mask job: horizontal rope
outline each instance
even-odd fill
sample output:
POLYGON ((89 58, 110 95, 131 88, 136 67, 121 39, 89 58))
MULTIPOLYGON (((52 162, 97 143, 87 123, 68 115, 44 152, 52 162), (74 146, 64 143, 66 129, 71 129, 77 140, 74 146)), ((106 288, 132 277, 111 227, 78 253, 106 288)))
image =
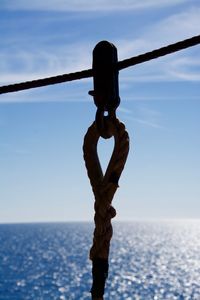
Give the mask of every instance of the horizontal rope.
POLYGON ((66 74, 50 77, 42 79, 38 79, 36 80, 19 83, 9 85, 0 87, 0 94, 10 93, 11 92, 15 92, 28 89, 46 86, 71 81, 77 80, 85 78, 92 77, 92 69, 88 69, 90 70, 85 70, 73 73, 66 74))
POLYGON ((170 54, 196 45, 200 44, 200 35, 187 39, 173 44, 171 44, 169 45, 140 55, 118 62, 117 66, 118 70, 119 70, 142 63, 170 54))
MULTIPOLYGON (((70 81, 79 80, 84 78, 88 78, 93 76, 93 69, 89 69, 77 72, 66 74, 30 81, 2 86, 0 88, 0 94, 2 94, 19 91, 34 88, 51 85, 70 81)), ((200 44, 200 35, 193 37, 161 48, 127 59, 117 62, 117 69, 120 70, 139 64, 145 62, 179 51, 196 45, 200 44)))

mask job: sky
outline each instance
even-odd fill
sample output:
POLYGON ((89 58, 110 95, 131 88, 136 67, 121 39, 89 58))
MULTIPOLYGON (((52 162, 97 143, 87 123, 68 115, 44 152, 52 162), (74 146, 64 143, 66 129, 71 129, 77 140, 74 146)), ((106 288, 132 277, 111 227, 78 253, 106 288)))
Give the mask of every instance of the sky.
MULTIPOLYGON (((118 118, 125 124, 130 136, 130 151, 126 165, 119 182, 120 186, 113 200, 113 205, 117 211, 117 220, 174 219, 193 219, 200 218, 200 134, 200 45, 120 71, 119 81, 121 104, 117 111, 118 118)), ((92 78, 14 93, 0 96, 0 223, 83 221, 92 221, 94 213, 94 199, 84 164, 82 149, 84 135, 95 117, 96 108, 88 91, 93 89, 92 78)), ((109 0, 78 0, 74 1, 64 0, 35 1, 19 0, 0 0, 0 85, 24 81, 77 71, 91 68, 93 47, 101 40, 108 40, 117 46, 119 60, 137 55, 200 34, 200 2, 195 0, 109 0)), ((112 151, 113 140, 100 139, 98 150, 104 171, 112 151)))

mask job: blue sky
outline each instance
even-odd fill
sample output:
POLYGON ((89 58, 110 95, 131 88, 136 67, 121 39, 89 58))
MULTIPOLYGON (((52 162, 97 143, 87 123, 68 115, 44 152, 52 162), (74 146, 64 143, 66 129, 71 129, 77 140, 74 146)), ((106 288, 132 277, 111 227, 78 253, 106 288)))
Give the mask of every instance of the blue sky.
MULTIPOLYGON (((116 220, 126 220, 164 218, 200 218, 200 136, 200 45, 168 56, 127 69, 120 72, 120 88, 121 104, 117 114, 129 131, 131 147, 125 170, 120 180, 120 187, 115 196, 113 204, 117 211, 116 220)), ((0 81, 1 85, 40 78, 91 68, 93 47, 101 40, 107 40, 114 43, 118 49, 118 55, 120 60, 199 34, 200 22, 200 1, 190 0, 134 0, 130 1, 114 0, 83 1, 51 0, 47 1, 1 0, 0 5, 0 81)), ((96 109, 88 92, 92 87, 92 79, 78 81, 0 96, 0 222, 22 222, 92 220, 94 199, 84 165, 82 150, 83 138, 88 126, 93 122, 96 109)), ((99 151, 104 168, 112 150, 113 140, 99 142, 99 151)))

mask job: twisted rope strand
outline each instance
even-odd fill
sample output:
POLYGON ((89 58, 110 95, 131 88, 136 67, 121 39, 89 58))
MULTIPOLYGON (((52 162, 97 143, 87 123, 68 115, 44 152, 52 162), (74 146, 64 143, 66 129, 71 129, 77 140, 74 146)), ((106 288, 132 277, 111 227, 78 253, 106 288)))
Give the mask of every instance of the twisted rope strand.
MULTIPOLYGON (((116 66, 117 70, 122 70, 122 69, 155 59, 190 47, 200 44, 200 35, 198 35, 193 37, 158 49, 130 58, 118 62, 116 66)), ((93 72, 92 68, 87 70, 83 70, 78 72, 60 75, 47 78, 30 81, 14 84, 3 86, 0 87, 0 94, 3 94, 23 90, 40 87, 45 86, 61 83, 75 80, 79 80, 84 78, 88 78, 93 76, 93 72)))
POLYGON ((119 70, 142 63, 170 54, 171 54, 178 51, 183 50, 190 47, 200 44, 200 35, 187 39, 173 44, 172 44, 163 47, 134 57, 126 59, 122 61, 119 61, 117 65, 117 69, 119 70))
POLYGON ((79 71, 77 72, 60 75, 36 80, 19 83, 4 86, 0 87, 0 94, 10 93, 11 92, 15 92, 28 89, 35 88, 57 84, 71 81, 78 80, 85 78, 88 78, 93 76, 93 72, 91 68, 87 70, 79 71))
POLYGON ((95 228, 94 232, 93 245, 90 251, 90 259, 100 258, 107 259, 109 254, 109 246, 113 231, 112 229, 111 220, 116 215, 116 211, 111 205, 115 193, 118 187, 118 181, 124 167, 129 149, 129 138, 124 126, 125 125, 115 118, 112 125, 113 134, 115 138, 115 147, 108 167, 104 176, 103 175, 97 153, 97 144, 99 137, 95 122, 90 126, 85 136, 83 148, 86 167, 95 198, 95 202, 94 207, 95 211, 95 215, 94 219, 95 223, 95 228))

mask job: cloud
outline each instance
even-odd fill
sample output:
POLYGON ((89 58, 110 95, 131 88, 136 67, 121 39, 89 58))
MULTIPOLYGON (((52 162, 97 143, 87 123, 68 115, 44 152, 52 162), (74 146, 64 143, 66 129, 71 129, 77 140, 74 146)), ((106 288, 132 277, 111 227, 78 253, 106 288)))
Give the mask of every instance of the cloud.
MULTIPOLYGON (((47 77, 76 71, 91 68, 91 56, 94 37, 90 36, 71 43, 70 38, 67 38, 68 44, 60 43, 52 43, 52 35, 54 36, 56 32, 47 32, 45 35, 45 43, 36 43, 33 36, 33 42, 29 36, 19 36, 20 43, 12 42, 13 36, 5 37, 4 42, 7 46, 1 48, 0 57, 0 71, 1 85, 47 77)), ((191 8, 169 16, 150 25, 144 26, 138 37, 137 31, 134 33, 135 37, 131 38, 129 30, 123 38, 119 36, 116 43, 120 60, 146 52, 177 41, 199 33, 200 23, 200 8, 191 8)), ((200 81, 200 63, 199 65, 200 45, 192 48, 164 57, 124 70, 120 74, 120 83, 125 90, 132 82, 187 81, 200 81)), ((44 93, 34 92, 27 93, 23 92, 2 96, 0 98, 1 103, 10 102, 54 101, 55 95, 47 95, 44 88, 44 93)), ((81 93, 85 94, 84 90, 86 81, 80 81, 81 88, 73 85, 74 91, 68 87, 69 91, 64 95, 59 94, 57 90, 58 101, 66 101, 66 98, 75 100, 82 99, 81 93)), ((31 5, 29 1, 14 1, 13 7, 24 4, 24 6, 31 5)), ((126 2, 112 1, 108 5, 122 5, 126 2)), ((126 5, 136 5, 145 1, 134 1, 126 5)), ((32 5, 46 5, 45 3, 34 1, 32 5)), ((147 3, 157 4, 163 1, 150 1, 147 3)), ((68 5, 77 5, 76 0, 68 5)), ((51 1, 49 5, 53 5, 54 1, 51 1)), ((10 0, 6 3, 12 3, 10 0)))
POLYGON ((134 119, 136 120, 140 123, 144 125, 146 125, 155 128, 160 128, 158 129, 164 128, 160 125, 161 119, 161 113, 158 111, 154 109, 150 108, 144 105, 140 105, 138 109, 138 113, 140 116, 141 117, 134 119))
POLYGON ((91 53, 90 47, 83 42, 78 42, 65 46, 62 45, 57 48, 44 46, 39 49, 37 47, 33 47, 25 49, 23 49, 23 44, 21 48, 16 48, 15 51, 7 49, 1 51, 0 56, 1 65, 0 72, 1 84, 6 84, 8 83, 25 81, 54 76, 66 73, 81 71, 79 70, 91 68, 91 57, 85 53, 91 53))
MULTIPOLYGON (((5 85, 19 82, 30 81, 36 79, 49 77, 67 73, 79 71, 85 69, 91 68, 91 56, 86 54, 92 52, 89 43, 87 44, 83 42, 78 42, 67 45, 61 45, 57 48, 54 44, 52 47, 44 46, 40 47, 36 46, 26 47, 15 48, 15 51, 8 48, 4 50, 2 48, 0 55, 0 85, 5 85)), ((0 97, 0 103, 12 103, 53 102, 51 101, 61 102, 65 101, 70 102, 76 102, 89 101, 89 97, 86 91, 92 88, 92 80, 86 79, 78 81, 70 82, 70 84, 65 84, 53 85, 49 87, 46 87, 2 95, 0 97)))
MULTIPOLYGON (((90 102, 92 98, 88 95, 87 90, 89 90, 88 84, 85 79, 83 85, 82 83, 76 84, 70 83, 70 85, 64 84, 53 85, 48 87, 42 87, 28 90, 20 91, 15 93, 11 93, 5 94, 0 95, 0 104, 19 103, 41 103, 58 102, 56 103, 63 102, 69 102, 73 103, 78 102, 90 102), (66 88, 63 88, 63 85, 66 85, 66 88)), ((0 124, 1 126, 1 121, 0 124)))
MULTIPOLYGON (((200 22, 200 8, 196 8, 192 7, 185 11, 171 15, 147 28, 140 37, 133 40, 129 38, 119 40, 119 55, 120 59, 124 59, 130 57, 156 49, 167 45, 199 34, 200 22)), ((120 77, 123 82, 140 81, 200 81, 200 66, 199 61, 200 49, 200 45, 198 45, 187 49, 162 57, 144 64, 138 65, 133 68, 137 74, 137 76, 133 76, 133 71, 129 69, 122 72, 120 77)))
POLYGON ((150 116, 147 115, 135 117, 133 116, 127 115, 123 118, 130 121, 133 121, 141 125, 157 129, 164 129, 164 127, 160 125, 159 121, 154 118, 154 119, 150 116))
POLYGON ((111 1, 103 0, 97 0, 93 1, 85 0, 73 0, 75 1, 67 0, 50 0, 46 1, 36 0, 32 1, 22 0, 12 0, 6 1, 4 0, 1 5, 3 5, 4 8, 18 10, 31 10, 54 11, 67 11, 72 12, 72 11, 76 12, 78 11, 83 12, 87 12, 94 11, 92 12, 109 11, 121 11, 126 10, 124 11, 143 9, 148 9, 152 8, 152 9, 175 5, 180 4, 187 2, 187 0, 150 0, 146 1, 136 0, 109 0, 111 1))
POLYGON ((190 7, 182 11, 176 12, 156 22, 154 22, 150 25, 148 27, 144 26, 142 32, 139 37, 131 38, 130 34, 125 38, 119 39, 120 59, 128 58, 126 57, 135 55, 155 49, 166 45, 172 43, 200 34, 199 27, 200 29, 200 7, 190 7))
POLYGON ((133 116, 133 111, 129 109, 123 107, 119 107, 118 111, 119 110, 123 115, 124 113, 123 119, 133 121, 141 125, 157 129, 164 129, 164 127, 160 124, 161 122, 161 113, 156 110, 151 109, 144 105, 140 104, 134 111, 134 115, 133 116))
POLYGON ((169 72, 174 78, 179 78, 180 80, 193 81, 200 81, 200 62, 198 58, 188 57, 182 57, 173 62, 170 67, 169 72))
POLYGON ((163 129, 163 127, 157 123, 152 121, 150 121, 143 119, 132 117, 126 117, 127 120, 131 120, 136 122, 140 124, 145 126, 150 127, 157 129, 163 129))
POLYGON ((187 56, 177 54, 173 57, 169 57, 147 63, 144 65, 139 66, 135 66, 134 69, 127 69, 126 71, 122 71, 120 77, 121 85, 125 88, 132 83, 141 82, 174 82, 187 81, 196 82, 200 81, 200 65, 198 57, 193 57, 186 55, 187 56))
POLYGON ((196 6, 192 6, 178 13, 173 14, 166 18, 161 21, 153 26, 154 34, 152 35, 153 39, 154 42, 159 40, 166 43, 182 39, 185 39, 192 36, 200 34, 199 27, 200 29, 200 9, 199 5, 195 7, 196 6))

